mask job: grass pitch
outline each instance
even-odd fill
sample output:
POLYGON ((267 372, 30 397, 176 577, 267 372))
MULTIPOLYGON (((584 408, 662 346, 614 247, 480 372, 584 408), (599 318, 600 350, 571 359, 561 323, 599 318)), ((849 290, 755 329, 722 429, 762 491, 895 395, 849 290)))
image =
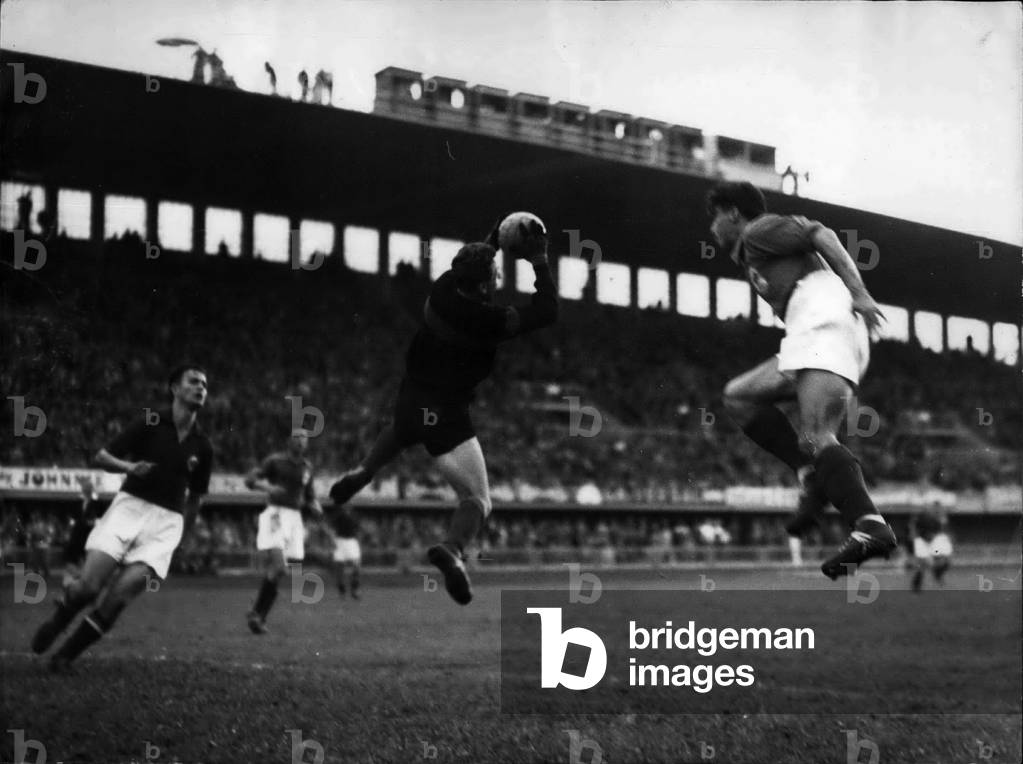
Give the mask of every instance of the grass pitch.
MULTIPOLYGON (((171 578, 156 592, 143 594, 124 614, 114 631, 80 659, 72 676, 53 676, 27 648, 33 630, 50 612, 51 602, 14 604, 10 576, 0 580, 0 657, 3 728, 0 761, 57 762, 281 762, 421 762, 616 764, 620 762, 809 763, 851 764, 850 741, 869 741, 877 747, 877 764, 996 764, 1023 760, 1020 713, 1000 715, 616 715, 519 716, 500 713, 500 589, 565 587, 565 573, 476 573, 476 600, 462 609, 420 574, 365 576, 363 601, 340 600, 327 575, 323 599, 311 605, 293 601, 286 581, 264 637, 250 634, 243 619, 256 590, 256 578, 171 578), (16 749, 24 740, 39 746, 16 749)), ((849 651, 862 651, 880 636, 920 643, 920 661, 944 661, 976 676, 973 698, 956 698, 956 704, 982 700, 990 677, 990 655, 942 653, 942 638, 910 612, 888 616, 883 624, 866 616, 849 639, 849 651)), ((816 572, 784 571, 745 572, 716 569, 710 572, 719 588, 762 589, 764 613, 772 608, 771 588, 836 588, 816 572)), ((699 571, 599 571, 608 588, 699 588, 699 571)), ((946 587, 976 590, 979 575, 1018 591, 1018 569, 953 569, 946 587)), ((877 569, 883 587, 906 588, 906 575, 893 570, 877 569)), ((950 625, 979 615, 975 612, 946 612, 950 625)), ((858 753, 861 764, 873 762, 869 744, 858 753)), ((905 666, 905 683, 911 688, 916 665, 905 666)))

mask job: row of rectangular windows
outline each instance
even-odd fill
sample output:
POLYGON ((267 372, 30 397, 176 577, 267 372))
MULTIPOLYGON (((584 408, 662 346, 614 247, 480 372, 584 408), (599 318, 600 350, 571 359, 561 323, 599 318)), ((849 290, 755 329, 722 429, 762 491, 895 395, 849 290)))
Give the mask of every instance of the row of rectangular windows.
MULTIPOLYGON (((922 346, 940 352, 943 348, 943 320, 949 350, 964 350, 970 345, 982 355, 993 349, 996 358, 1013 365, 1020 355, 1020 326, 999 322, 991 326, 982 320, 957 316, 944 317, 935 312, 917 311, 912 316, 914 333, 922 346)), ((601 261, 594 268, 584 259, 565 256, 558 259, 559 292, 564 299, 581 299, 592 269, 595 274, 595 297, 601 303, 626 307, 630 305, 632 269, 624 263, 601 261)), ((393 232, 388 234, 389 270, 393 275, 402 262, 418 268, 427 263, 431 280, 446 271, 463 242, 441 238, 424 241, 416 234, 393 232)), ((255 256, 269 261, 288 262, 293 237, 288 217, 266 214, 253 215, 253 248, 255 256)), ((193 206, 185 203, 162 201, 157 206, 158 245, 169 250, 188 251, 192 250, 193 206)), ((210 206, 205 213, 205 252, 212 255, 222 250, 235 255, 241 252, 242 212, 210 206)), ((110 195, 104 197, 104 239, 108 239, 132 231, 141 235, 146 230, 146 202, 142 198, 110 195)), ((92 193, 61 188, 57 195, 57 213, 60 231, 70 238, 87 239, 91 236, 92 193)), ((343 231, 343 256, 347 266, 357 271, 375 274, 379 267, 379 232, 370 228, 346 226, 343 231)), ((23 214, 27 196, 33 210, 45 208, 44 187, 6 182, 0 185, 0 229, 14 230, 23 214)), ((711 286, 709 277, 693 273, 676 273, 677 313, 704 318, 711 315, 711 286)), ((716 318, 723 319, 753 316, 753 292, 745 280, 722 278, 714 280, 716 318)), ((637 307, 670 309, 670 273, 661 269, 642 267, 636 269, 637 307)), ((303 259, 335 251, 335 226, 328 221, 302 220, 298 232, 298 250, 303 259)), ((910 335, 910 314, 904 307, 882 305, 887 321, 881 338, 908 342, 910 335)), ((519 291, 531 291, 532 269, 525 261, 517 260, 515 282, 519 291)), ((765 326, 782 326, 768 305, 756 295, 758 324, 765 326)), ((30 215, 30 228, 38 229, 30 215)))

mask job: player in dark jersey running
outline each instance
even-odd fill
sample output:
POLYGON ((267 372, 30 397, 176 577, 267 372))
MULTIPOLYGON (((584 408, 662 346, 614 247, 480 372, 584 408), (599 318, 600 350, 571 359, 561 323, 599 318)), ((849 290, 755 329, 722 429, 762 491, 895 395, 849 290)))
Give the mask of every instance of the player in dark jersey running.
POLYGON ((315 494, 312 463, 305 457, 308 446, 308 432, 300 428, 292 431, 286 451, 272 454, 246 476, 245 483, 250 489, 264 491, 268 493, 268 504, 258 518, 257 548, 261 557, 265 572, 255 603, 247 615, 247 623, 252 633, 261 634, 266 633, 266 619, 277 597, 279 582, 290 561, 301 562, 304 558, 305 528, 302 513, 307 510, 322 515, 322 510, 315 494))
POLYGON ((35 633, 31 647, 36 654, 45 653, 78 612, 99 598, 97 604, 50 659, 50 669, 63 672, 82 651, 108 632, 126 605, 147 587, 150 577, 165 579, 173 553, 198 510, 201 496, 208 491, 213 455, 211 443, 196 423, 197 412, 204 406, 207 395, 206 372, 193 364, 177 367, 168 378, 172 406, 159 412, 154 422, 151 411, 123 431, 109 446, 98 451, 94 462, 104 470, 127 474, 120 490, 87 539, 81 574, 66 587, 54 613, 35 633))
POLYGON ((803 217, 768 214, 763 194, 749 182, 718 184, 707 197, 713 236, 743 270, 755 290, 785 322, 785 334, 778 355, 730 381, 724 388, 724 406, 750 439, 789 465, 800 479, 801 495, 797 512, 787 529, 794 536, 813 521, 829 502, 836 507, 851 530, 839 551, 822 564, 822 573, 835 580, 869 558, 889 555, 896 545, 895 535, 868 496, 860 465, 848 449, 837 441, 837 433, 869 360, 869 333, 877 330, 884 316, 864 285, 856 265, 832 229, 803 217), (778 404, 795 400, 798 408, 799 435, 778 404))
POLYGON ((329 514, 330 523, 335 535, 335 549, 332 557, 334 565, 337 586, 340 596, 344 597, 346 592, 350 592, 353 599, 360 600, 360 582, 361 548, 358 536, 358 519, 350 505, 340 505, 333 508, 329 514), (347 586, 345 580, 345 571, 350 571, 347 586))
POLYGON ((498 344, 506 340, 554 324, 558 313, 557 293, 546 255, 547 233, 537 221, 523 232, 521 251, 511 252, 514 257, 527 259, 534 267, 536 291, 527 305, 500 307, 492 303, 499 269, 494 260, 497 249, 497 226, 485 242, 468 243, 457 252, 450 269, 437 279, 424 306, 424 323, 414 337, 406 355, 406 368, 390 425, 383 429, 362 464, 345 474, 331 489, 331 499, 340 506, 370 482, 377 471, 408 447, 421 443, 434 460, 434 465, 455 489, 459 502, 453 514, 445 540, 427 550, 428 560, 442 572, 447 592, 458 604, 467 605, 472 599, 471 585, 464 564, 464 548, 473 540, 492 509, 485 460, 468 411, 476 386, 492 373, 498 344))

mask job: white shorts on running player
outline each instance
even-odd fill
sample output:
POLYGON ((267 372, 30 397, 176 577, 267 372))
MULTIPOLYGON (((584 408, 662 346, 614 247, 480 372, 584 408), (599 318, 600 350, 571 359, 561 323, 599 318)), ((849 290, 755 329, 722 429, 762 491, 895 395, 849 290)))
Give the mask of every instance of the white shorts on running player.
POLYGON ((339 563, 348 563, 361 564, 361 549, 358 539, 354 538, 337 538, 335 541, 335 549, 333 555, 333 561, 339 563))
POLYGON ((181 542, 184 524, 183 515, 124 492, 118 492, 104 514, 98 519, 85 544, 85 551, 95 550, 105 553, 124 565, 141 562, 149 566, 160 579, 166 578, 174 551, 181 542))
POLYGON ((938 556, 949 557, 952 553, 952 546, 951 541, 947 534, 943 533, 938 533, 929 541, 919 537, 914 538, 914 557, 921 559, 928 559, 938 556))
POLYGON ((870 359, 869 334, 863 318, 852 311, 852 296, 838 275, 829 270, 819 270, 804 276, 796 285, 790 297, 785 313, 785 334, 777 354, 779 370, 788 377, 803 369, 818 369, 833 372, 857 386, 866 370, 870 359))
POLYGON ((281 506, 269 505, 258 517, 257 549, 261 551, 280 549, 286 560, 304 560, 305 527, 300 510, 281 506))

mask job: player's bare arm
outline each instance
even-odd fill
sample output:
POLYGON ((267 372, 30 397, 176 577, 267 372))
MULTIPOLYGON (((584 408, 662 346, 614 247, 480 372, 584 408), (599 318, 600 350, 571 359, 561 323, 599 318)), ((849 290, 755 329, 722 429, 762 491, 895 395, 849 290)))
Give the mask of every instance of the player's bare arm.
POLYGON ((245 486, 251 490, 269 493, 273 491, 274 487, 272 483, 268 480, 262 466, 258 466, 249 472, 244 479, 245 486))
POLYGON ((109 472, 123 473, 133 475, 139 477, 146 475, 152 468, 156 466, 153 462, 143 461, 134 462, 118 458, 105 449, 101 449, 94 457, 94 463, 99 467, 109 472))
POLYGON ((836 274, 841 278, 853 297, 853 308, 856 313, 862 315, 872 336, 880 329, 881 323, 886 318, 875 301, 866 288, 855 262, 842 244, 837 235, 832 229, 822 226, 813 233, 813 243, 816 249, 836 274))
POLYGON ((288 492, 286 488, 275 483, 267 476, 264 466, 260 465, 249 472, 245 479, 245 485, 251 490, 268 493, 268 499, 270 503, 277 503, 282 500, 287 496, 288 492))

